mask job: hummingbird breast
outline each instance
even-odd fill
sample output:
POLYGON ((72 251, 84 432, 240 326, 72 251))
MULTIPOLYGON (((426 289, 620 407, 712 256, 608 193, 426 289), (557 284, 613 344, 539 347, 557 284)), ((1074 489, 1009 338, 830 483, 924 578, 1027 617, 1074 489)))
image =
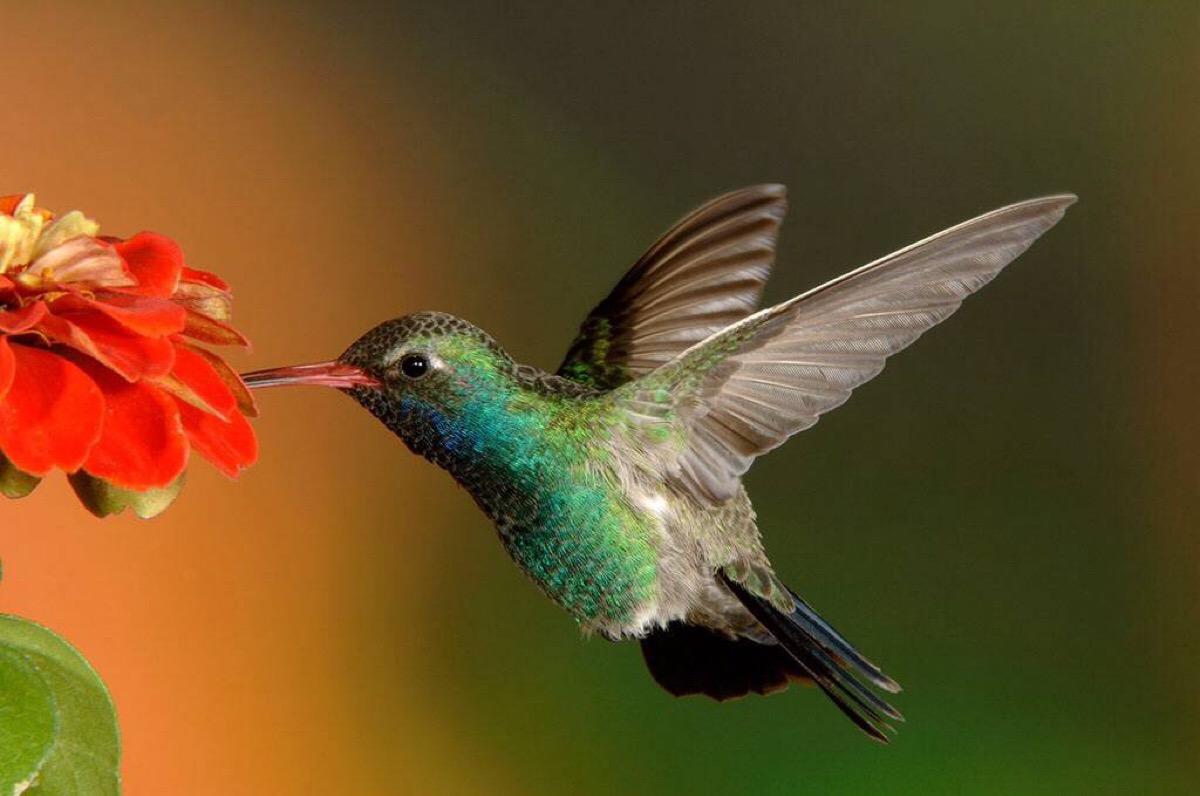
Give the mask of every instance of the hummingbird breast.
POLYGON ((555 601, 579 621, 586 631, 601 633, 611 638, 639 637, 679 619, 729 633, 756 635, 758 627, 740 603, 716 581, 715 570, 746 552, 762 556, 752 509, 744 491, 723 507, 706 507, 677 492, 660 476, 641 467, 624 452, 601 445, 586 452, 575 464, 543 475, 532 494, 512 502, 473 495, 497 525, 503 545, 517 564, 555 601))
POLYGON ((495 524, 506 551, 537 585, 586 629, 613 637, 636 636, 676 619, 700 619, 707 624, 724 624, 725 605, 731 598, 717 586, 713 572, 733 554, 725 548, 741 529, 753 532, 753 514, 744 495, 721 509, 704 508, 666 483, 661 473, 618 442, 621 418, 613 415, 613 406, 570 382, 565 389, 555 389, 560 379, 539 372, 515 385, 500 383, 487 390, 474 390, 453 406, 406 395, 394 401, 367 390, 354 396, 404 440, 408 447, 449 472, 495 524))
POLYGON ((406 397, 397 402, 356 396, 402 438, 411 449, 449 472, 494 522, 508 554, 550 597, 586 627, 599 629, 627 625, 657 594, 658 531, 652 518, 631 504, 613 467, 604 404, 590 400, 576 388, 566 393, 547 388, 556 380, 543 374, 541 382, 530 386, 493 385, 493 389, 474 391, 453 407, 406 397))
POLYGON ((511 557, 550 597, 587 628, 602 630, 614 636, 613 630, 636 622, 646 606, 655 602, 658 590, 658 547, 654 529, 607 484, 587 478, 573 478, 547 483, 539 494, 524 503, 525 511, 519 514, 502 511, 493 515, 501 540, 511 557))

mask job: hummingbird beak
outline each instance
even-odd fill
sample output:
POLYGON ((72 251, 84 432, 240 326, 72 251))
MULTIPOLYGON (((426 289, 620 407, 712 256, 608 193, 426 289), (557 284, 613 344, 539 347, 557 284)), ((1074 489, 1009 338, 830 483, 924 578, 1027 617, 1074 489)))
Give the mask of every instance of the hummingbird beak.
POLYGON ((338 388, 367 387, 376 388, 380 386, 380 382, 360 368, 336 361, 268 369, 242 374, 241 379, 250 388, 261 388, 292 385, 312 385, 338 388))

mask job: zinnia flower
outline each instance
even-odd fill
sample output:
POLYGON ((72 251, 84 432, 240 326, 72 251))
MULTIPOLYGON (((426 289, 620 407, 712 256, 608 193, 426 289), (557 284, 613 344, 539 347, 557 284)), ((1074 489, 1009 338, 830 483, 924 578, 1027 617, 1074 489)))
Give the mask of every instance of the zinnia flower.
POLYGON ((191 450, 198 452, 231 478, 257 459, 257 441, 246 417, 255 415, 253 400, 237 374, 217 355, 198 344, 246 346, 247 340, 229 324, 231 309, 229 286, 215 275, 187 267, 179 246, 169 238, 145 231, 126 239, 97 236, 98 225, 76 210, 57 218, 34 205, 34 195, 0 197, 0 492, 9 497, 24 497, 52 470, 63 470, 84 504, 100 517, 129 507, 142 517, 159 514, 177 494, 191 450))

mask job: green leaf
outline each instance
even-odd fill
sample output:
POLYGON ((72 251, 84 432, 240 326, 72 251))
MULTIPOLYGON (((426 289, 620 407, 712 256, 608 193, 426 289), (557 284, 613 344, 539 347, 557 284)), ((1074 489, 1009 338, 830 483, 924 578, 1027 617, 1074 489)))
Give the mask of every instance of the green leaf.
POLYGON ((0 794, 18 796, 106 796, 120 793, 119 763, 120 747, 115 711, 106 687, 86 660, 59 636, 39 625, 17 617, 0 615, 0 794))
POLYGON ((139 492, 122 488, 80 470, 68 476, 68 480, 80 501, 94 515, 101 518, 130 509, 141 519, 150 519, 165 511, 175 499, 184 485, 186 473, 181 474, 177 480, 168 486, 139 492))

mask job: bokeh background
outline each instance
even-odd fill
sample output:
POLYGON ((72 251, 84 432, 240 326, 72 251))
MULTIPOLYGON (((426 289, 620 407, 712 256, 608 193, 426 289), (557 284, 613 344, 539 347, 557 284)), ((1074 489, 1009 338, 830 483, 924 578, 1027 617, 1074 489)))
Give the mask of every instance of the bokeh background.
POLYGON ((636 645, 586 639, 507 562, 489 526, 449 478, 414 457, 340 394, 311 390, 262 396, 261 463, 234 485, 198 463, 179 504, 155 522, 87 518, 60 482, 0 508, 0 609, 42 621, 77 643, 113 689, 123 729, 128 794, 952 793, 957 794, 1194 793, 1200 785, 1200 564, 1196 403, 1200 253, 1200 6, 1193 2, 567 4, 132 2, 4 3, 0 193, 35 190, 45 207, 85 209, 117 235, 148 227, 177 237, 193 262, 234 282, 239 322, 257 345, 236 363, 247 368, 330 357, 375 321, 427 307, 459 313, 493 331, 519 359, 554 367, 583 314, 677 215, 720 191, 767 179, 789 184, 793 201, 768 299, 776 300, 996 205, 1054 191, 1077 191, 1081 203, 1003 277, 815 428, 761 462, 748 478, 778 570, 906 688, 898 703, 910 720, 889 749, 868 743, 812 689, 724 704, 668 698, 645 674, 636 645))

